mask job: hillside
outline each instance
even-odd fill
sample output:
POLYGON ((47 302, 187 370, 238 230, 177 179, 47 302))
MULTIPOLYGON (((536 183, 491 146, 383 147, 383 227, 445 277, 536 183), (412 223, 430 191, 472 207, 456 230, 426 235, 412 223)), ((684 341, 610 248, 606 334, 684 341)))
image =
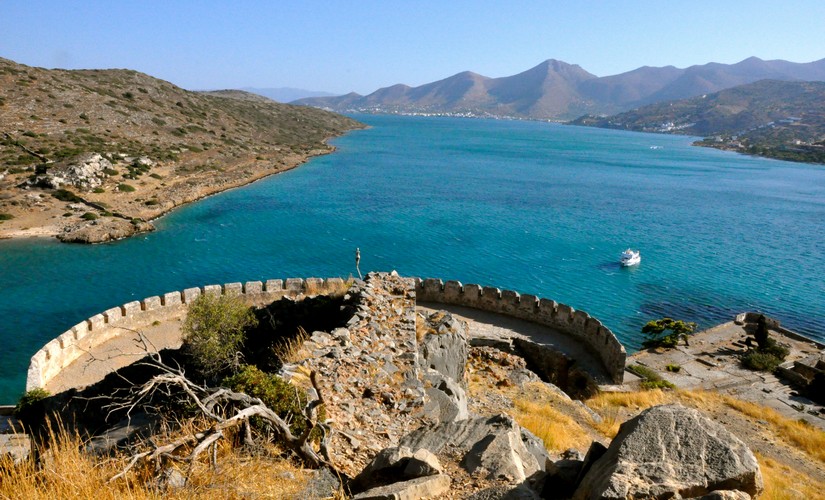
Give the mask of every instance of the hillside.
POLYGON ((572 124, 648 132, 672 133, 707 137, 695 144, 786 160, 825 163, 825 82, 790 82, 765 80, 694 98, 653 104, 631 111, 608 117, 585 116, 576 120, 572 124))
POLYGON ((527 71, 509 77, 491 78, 467 71, 442 80, 415 87, 400 84, 378 90, 366 96, 351 93, 344 96, 299 99, 294 103, 338 111, 510 117, 555 120, 569 120, 585 114, 604 115, 617 113, 655 102, 693 97, 765 79, 788 81, 825 81, 825 59, 808 63, 794 63, 780 60, 766 61, 752 57, 732 65, 710 63, 682 69, 673 67, 644 67, 618 75, 598 77, 575 65, 550 59, 527 71))
POLYGON ((146 222, 184 203, 297 166, 311 156, 332 151, 324 140, 362 126, 353 120, 316 109, 280 104, 263 97, 240 91, 190 92, 164 81, 130 70, 50 70, 25 66, 0 58, 0 237, 54 235, 68 241, 103 241, 127 236, 137 231, 152 230, 146 222))

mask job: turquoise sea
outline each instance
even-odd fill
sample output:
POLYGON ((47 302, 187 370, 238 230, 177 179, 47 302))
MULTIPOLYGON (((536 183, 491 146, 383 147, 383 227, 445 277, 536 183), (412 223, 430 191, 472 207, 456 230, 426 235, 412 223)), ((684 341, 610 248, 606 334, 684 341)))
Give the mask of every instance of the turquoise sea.
POLYGON ((395 270, 405 275, 449 279, 513 289, 557 300, 589 312, 610 327, 631 350, 640 345, 639 327, 649 319, 669 315, 708 326, 731 319, 736 312, 759 309, 781 320, 784 325, 825 341, 825 168, 750 157, 690 146, 691 138, 612 131, 534 122, 383 116, 357 116, 372 127, 332 141, 339 150, 299 168, 189 205, 157 221, 158 232, 119 242, 92 246, 76 246, 41 240, 0 242, 0 402, 13 403, 22 392, 29 359, 44 343, 89 316, 128 301, 197 285, 273 278, 349 276, 354 273, 354 249, 361 247, 361 270, 395 270), (638 268, 621 269, 616 261, 626 247, 640 248, 644 260, 638 268))

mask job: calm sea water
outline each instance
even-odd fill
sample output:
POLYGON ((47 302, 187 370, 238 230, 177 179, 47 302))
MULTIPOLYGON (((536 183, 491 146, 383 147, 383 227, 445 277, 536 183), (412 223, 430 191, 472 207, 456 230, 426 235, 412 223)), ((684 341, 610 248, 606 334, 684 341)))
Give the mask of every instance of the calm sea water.
POLYGON ((113 306, 144 297, 198 285, 272 278, 354 275, 354 249, 361 247, 361 270, 396 270, 405 275, 443 278, 508 288, 549 298, 583 309, 602 320, 632 349, 640 344, 639 327, 650 318, 670 315, 710 326, 744 310, 762 310, 803 333, 825 340, 825 168, 749 157, 689 146, 690 138, 631 133, 528 122, 380 116, 359 116, 373 127, 335 140, 338 151, 289 172, 199 202, 157 220, 158 232, 111 244, 79 247, 47 241, 0 241, 0 402, 14 402, 23 389, 29 359, 44 343, 85 318, 113 306), (638 268, 622 269, 616 261, 626 247, 640 248, 644 259, 638 268))

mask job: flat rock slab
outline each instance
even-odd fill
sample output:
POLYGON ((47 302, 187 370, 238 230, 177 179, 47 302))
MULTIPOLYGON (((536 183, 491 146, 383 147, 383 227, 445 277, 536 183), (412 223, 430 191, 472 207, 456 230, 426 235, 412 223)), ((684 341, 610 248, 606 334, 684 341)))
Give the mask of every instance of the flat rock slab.
MULTIPOLYGON (((729 322, 695 334, 690 339, 690 346, 679 345, 674 349, 643 350, 633 354, 627 359, 627 365, 641 364, 656 371, 664 379, 683 389, 702 389, 715 391, 769 407, 792 419, 802 419, 825 430, 825 414, 820 411, 824 407, 795 394, 798 389, 771 373, 748 370, 741 366, 739 356, 745 352, 744 341, 748 335, 742 326, 729 322), (679 372, 667 371, 667 365, 679 365, 679 372)), ((770 337, 791 347, 787 362, 808 356, 819 351, 818 345, 785 336, 772 330, 770 337)))
POLYGON ((353 497, 353 500, 414 500, 432 498, 438 498, 445 494, 449 491, 451 482, 449 477, 445 473, 436 475, 418 478, 372 489, 359 494, 353 497))

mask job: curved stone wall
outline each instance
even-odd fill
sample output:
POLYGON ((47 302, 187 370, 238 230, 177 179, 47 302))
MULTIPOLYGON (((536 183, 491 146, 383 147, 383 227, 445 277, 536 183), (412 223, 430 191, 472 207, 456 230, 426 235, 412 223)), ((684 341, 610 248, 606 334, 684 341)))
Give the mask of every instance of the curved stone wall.
POLYGON ((457 281, 443 282, 439 279, 424 279, 416 278, 416 295, 418 301, 449 304, 468 307, 510 316, 544 325, 567 334, 581 341, 591 349, 601 360, 607 372, 615 383, 622 383, 627 354, 624 347, 618 340, 611 330, 585 312, 576 310, 571 307, 551 300, 507 290, 471 284, 463 285, 457 281))
POLYGON ((182 291, 175 291, 114 307, 81 322, 48 343, 31 357, 27 378, 26 391, 44 387, 59 372, 90 350, 129 330, 140 330, 158 321, 162 322, 182 317, 189 305, 202 294, 237 296, 250 306, 263 306, 285 297, 298 299, 306 296, 323 295, 342 290, 346 283, 340 278, 323 279, 319 278, 291 278, 284 280, 274 280, 231 283, 220 285, 208 285, 201 288, 189 288, 182 291))

